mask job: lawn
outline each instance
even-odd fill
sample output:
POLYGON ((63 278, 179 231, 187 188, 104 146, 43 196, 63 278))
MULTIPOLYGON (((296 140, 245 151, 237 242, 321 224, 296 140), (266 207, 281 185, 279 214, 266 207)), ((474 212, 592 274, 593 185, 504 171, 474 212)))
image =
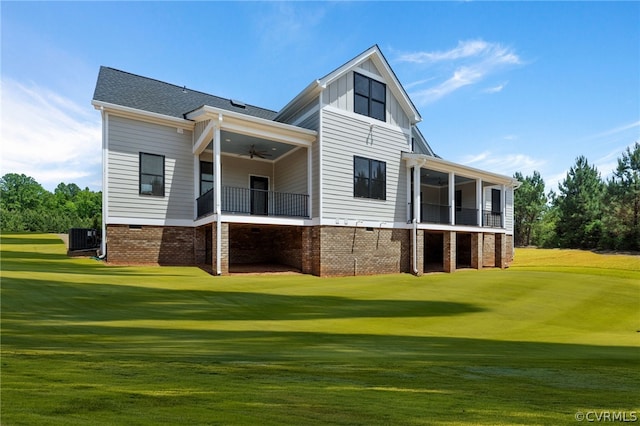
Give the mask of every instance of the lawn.
POLYGON ((562 250, 518 249, 515 264, 507 270, 460 271, 452 274, 370 276, 326 279, 299 275, 213 277, 196 268, 107 266, 93 259, 66 258, 64 244, 53 235, 2 235, 1 245, 1 345, 1 425, 22 425, 291 424, 300 425, 329 424, 345 425, 406 424, 576 424, 576 413, 621 413, 629 419, 640 415, 640 257, 562 250))

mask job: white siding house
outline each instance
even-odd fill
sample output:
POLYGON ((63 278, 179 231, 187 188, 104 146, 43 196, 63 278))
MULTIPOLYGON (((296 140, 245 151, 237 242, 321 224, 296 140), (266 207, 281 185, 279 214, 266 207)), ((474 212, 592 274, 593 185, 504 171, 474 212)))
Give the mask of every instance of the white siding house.
POLYGON ((419 274, 433 270, 453 271, 461 267, 507 266, 513 257, 513 191, 519 183, 509 177, 452 163, 437 157, 416 126, 422 118, 376 45, 324 76, 314 81, 277 112, 102 66, 92 104, 103 113, 104 243, 102 249, 110 263, 136 262, 200 265, 214 274, 225 274, 248 264, 276 263, 319 276, 400 272, 419 274))

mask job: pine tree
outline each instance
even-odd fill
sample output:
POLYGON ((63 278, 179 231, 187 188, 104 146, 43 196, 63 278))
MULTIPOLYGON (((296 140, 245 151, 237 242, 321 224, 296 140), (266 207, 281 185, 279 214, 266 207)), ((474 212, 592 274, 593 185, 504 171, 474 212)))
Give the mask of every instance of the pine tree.
POLYGON ((527 246, 532 244, 532 237, 535 233, 536 229, 540 224, 546 206, 547 200, 544 181, 538 171, 534 171, 532 176, 524 176, 519 172, 515 173, 514 178, 521 182, 521 186, 515 191, 514 201, 515 239, 515 244, 519 246, 527 246))
POLYGON ((585 156, 581 156, 576 159, 576 163, 569 171, 566 177, 559 186, 559 195, 556 200, 558 211, 558 221, 556 227, 556 231, 559 243, 562 247, 577 248, 597 248, 602 234, 602 206, 604 190, 604 185, 596 167, 589 164, 585 156))
POLYGON ((608 247, 613 249, 640 250, 640 143, 636 142, 633 148, 628 147, 618 160, 618 164, 612 178, 608 181, 606 197, 608 207, 605 216, 606 233, 604 239, 608 247))

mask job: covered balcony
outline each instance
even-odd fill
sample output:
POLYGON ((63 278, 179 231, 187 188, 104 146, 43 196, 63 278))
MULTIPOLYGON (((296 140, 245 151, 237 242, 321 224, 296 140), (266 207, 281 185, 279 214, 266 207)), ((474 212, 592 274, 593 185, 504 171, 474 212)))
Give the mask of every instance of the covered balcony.
POLYGON ((413 220, 414 216, 418 215, 418 223, 424 224, 494 228, 503 229, 507 226, 505 222, 507 189, 511 183, 511 179, 445 161, 438 158, 412 154, 404 154, 411 175, 410 196, 409 208, 410 207, 409 219, 413 220), (419 208, 414 210, 413 199, 418 199, 419 208), (414 181, 420 182, 414 188, 414 181))
MULTIPOLYGON (((210 107, 206 106, 195 112, 193 118, 205 119, 197 123, 194 135, 194 186, 196 190, 194 215, 197 220, 216 213, 224 215, 291 218, 309 218, 311 214, 311 147, 317 135, 314 131, 259 118, 229 113, 225 111, 221 113, 210 107)), ((255 219, 246 219, 255 224, 255 219)))

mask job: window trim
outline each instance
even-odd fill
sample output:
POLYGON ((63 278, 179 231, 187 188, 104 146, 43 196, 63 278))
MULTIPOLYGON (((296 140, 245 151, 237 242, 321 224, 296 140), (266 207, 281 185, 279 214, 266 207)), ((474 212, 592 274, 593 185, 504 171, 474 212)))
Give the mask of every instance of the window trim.
POLYGON ((383 82, 360 73, 353 71, 353 112, 362 115, 384 122, 387 122, 387 112, 386 108, 387 104, 387 85, 383 82), (368 84, 368 93, 366 96, 357 92, 356 87, 356 80, 360 77, 367 80, 368 84), (380 84, 383 88, 384 100, 375 99, 373 95, 373 83, 380 84), (365 113, 356 110, 357 101, 356 101, 357 97, 367 98, 367 112, 365 113), (372 110, 372 104, 382 104, 384 117, 382 118, 373 115, 372 110))
POLYGON ((165 197, 165 182, 166 177, 165 164, 165 156, 163 155, 149 153, 143 152, 139 152, 139 186, 138 184, 139 191, 139 195, 144 196, 165 197), (143 164, 142 160, 145 155, 157 157, 162 157, 162 175, 160 175, 149 173, 144 173, 142 165, 143 164), (147 192, 143 192, 142 187, 142 180, 143 175, 148 176, 154 176, 162 178, 162 189, 161 194, 154 194, 152 189, 151 193, 147 192))
POLYGON ((354 155, 353 160, 353 194, 354 198, 386 201, 386 188, 387 184, 386 175, 387 175, 386 162, 384 161, 354 155), (368 161, 368 177, 363 178, 356 175, 356 161, 363 160, 368 161), (384 179, 373 179, 371 176, 375 165, 379 163, 384 165, 384 179), (356 179, 366 179, 367 183, 367 195, 361 195, 357 193, 356 179), (372 181, 382 182, 382 197, 375 196, 373 188, 372 181))

